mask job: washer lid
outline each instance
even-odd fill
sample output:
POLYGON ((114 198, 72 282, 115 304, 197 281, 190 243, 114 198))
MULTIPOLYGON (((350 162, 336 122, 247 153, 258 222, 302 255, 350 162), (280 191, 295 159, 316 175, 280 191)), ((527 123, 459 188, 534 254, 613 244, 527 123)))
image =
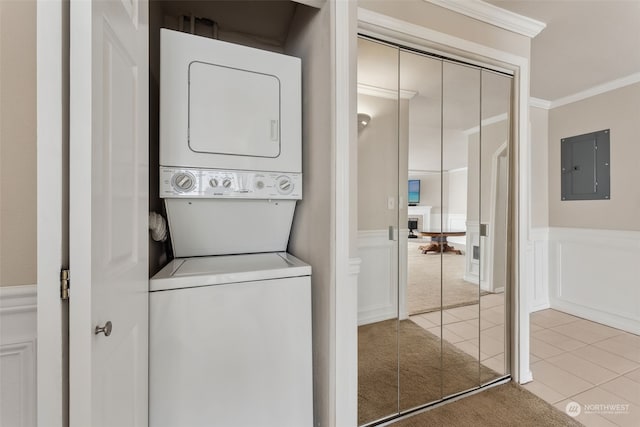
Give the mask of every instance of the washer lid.
POLYGON ((266 253, 235 255, 227 255, 185 258, 176 258, 168 264, 150 280, 150 291, 154 291, 214 285, 304 276, 310 276, 312 267, 284 251, 275 253, 266 253))

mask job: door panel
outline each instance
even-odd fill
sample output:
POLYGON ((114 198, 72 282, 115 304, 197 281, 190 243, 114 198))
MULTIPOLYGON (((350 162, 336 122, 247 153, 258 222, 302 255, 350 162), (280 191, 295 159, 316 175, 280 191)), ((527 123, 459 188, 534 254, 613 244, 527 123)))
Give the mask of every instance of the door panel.
POLYGON ((358 207, 359 255, 363 260, 359 283, 359 425, 373 424, 477 388, 509 374, 507 352, 509 329, 506 319, 508 290, 509 123, 511 78, 479 68, 360 38, 358 62, 358 113, 370 115, 369 125, 359 128, 358 149, 358 207), (385 225, 395 223, 400 232, 391 234, 400 241, 397 245, 386 238, 385 225), (408 181, 421 187, 408 202, 408 181), (397 184, 397 198, 392 198, 391 184, 397 184), (369 307, 377 308, 379 317, 372 316, 369 307), (397 303, 397 311, 388 307, 397 303))
POLYGON ((400 153, 404 161, 400 168, 399 191, 407 197, 409 180, 420 183, 419 200, 412 204, 405 203, 400 206, 400 222, 403 229, 409 225, 409 220, 417 221, 417 226, 413 233, 416 237, 409 237, 408 231, 402 233, 401 247, 406 248, 406 255, 400 258, 400 267, 406 271, 406 276, 400 279, 401 287, 404 282, 407 288, 406 309, 409 318, 400 322, 398 351, 400 368, 399 404, 401 412, 442 399, 441 357, 442 353, 441 332, 441 272, 439 255, 433 252, 423 253, 423 249, 431 244, 431 238, 422 236, 421 232, 432 230, 432 220, 439 210, 441 194, 441 178, 440 169, 442 149, 441 139, 442 61, 412 52, 400 51, 400 86, 402 93, 416 94, 408 99, 401 99, 400 120, 407 135, 408 149, 400 153))
POLYGON ((481 332, 480 347, 483 367, 481 381, 486 383, 510 373, 508 366, 509 359, 507 350, 509 346, 507 324, 509 291, 508 280, 508 216, 509 194, 509 156, 511 93, 512 78, 482 70, 482 100, 481 153, 482 164, 481 183, 481 223, 486 224, 487 232, 483 239, 485 243, 480 253, 481 263, 485 271, 482 287, 483 293, 480 304, 480 315, 481 332))
POLYGON ((147 426, 148 316, 148 258, 147 239, 148 181, 148 54, 147 2, 73 1, 70 6, 70 130, 70 266, 72 278, 70 305, 70 426, 147 426), (108 321, 113 326, 110 334, 94 332, 97 326, 104 327, 108 321))
POLYGON ((398 414, 399 371, 398 358, 398 302, 401 298, 398 283, 398 169, 399 135, 398 48, 359 38, 358 45, 358 113, 370 115, 371 119, 366 127, 360 126, 358 138, 358 246, 362 272, 358 279, 358 425, 367 424, 377 420, 398 414))
POLYGON ((480 186, 476 176, 480 168, 478 131, 480 119, 480 69, 444 62, 443 67, 443 100, 442 104, 443 126, 442 155, 442 205, 439 228, 442 233, 440 237, 442 274, 443 358, 442 375, 444 397, 479 387, 479 275, 473 274, 469 267, 475 264, 473 245, 466 244, 478 231, 480 186))

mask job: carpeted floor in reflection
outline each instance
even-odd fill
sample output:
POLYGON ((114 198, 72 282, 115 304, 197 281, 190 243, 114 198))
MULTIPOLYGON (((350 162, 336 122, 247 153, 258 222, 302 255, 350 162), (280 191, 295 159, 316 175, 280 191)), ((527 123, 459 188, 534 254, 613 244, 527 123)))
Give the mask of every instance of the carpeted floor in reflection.
POLYGON ((443 309, 478 303, 478 286, 464 280, 466 254, 460 255, 449 253, 442 254, 436 253, 424 254, 419 250, 419 246, 428 244, 428 240, 414 239, 408 241, 407 264, 407 310, 410 315, 440 310, 441 306, 441 293, 443 309), (442 288, 440 283, 442 274, 443 279, 442 288))
POLYGON ((445 341, 441 343, 438 337, 428 332, 410 320, 388 320, 359 327, 358 359, 358 416, 360 425, 431 402, 438 400, 442 397, 473 388, 499 376, 496 372, 479 364, 477 360, 445 341))
POLYGON ((578 427, 583 425, 512 381, 430 410, 393 424, 394 427, 414 427, 439 426, 464 427, 468 426, 497 427, 513 426, 522 427, 578 427))

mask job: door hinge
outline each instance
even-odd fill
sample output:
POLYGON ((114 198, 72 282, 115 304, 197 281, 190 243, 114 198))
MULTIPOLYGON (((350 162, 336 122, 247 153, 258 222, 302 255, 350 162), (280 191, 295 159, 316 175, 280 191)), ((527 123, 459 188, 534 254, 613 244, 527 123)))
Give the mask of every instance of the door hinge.
POLYGON ((68 300, 70 295, 70 273, 69 269, 61 269, 60 276, 60 298, 63 300, 68 300))

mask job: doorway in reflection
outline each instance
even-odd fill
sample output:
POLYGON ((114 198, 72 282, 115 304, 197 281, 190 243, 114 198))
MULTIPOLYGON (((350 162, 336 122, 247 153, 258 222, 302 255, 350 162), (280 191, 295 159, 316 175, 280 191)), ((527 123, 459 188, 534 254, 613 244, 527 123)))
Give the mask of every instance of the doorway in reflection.
POLYGON ((360 425, 372 424, 477 388, 509 375, 509 244, 511 76, 451 61, 360 37, 358 48, 358 112, 370 117, 367 126, 359 126, 358 149, 358 251, 362 261, 358 292, 359 353, 358 416, 360 425))

